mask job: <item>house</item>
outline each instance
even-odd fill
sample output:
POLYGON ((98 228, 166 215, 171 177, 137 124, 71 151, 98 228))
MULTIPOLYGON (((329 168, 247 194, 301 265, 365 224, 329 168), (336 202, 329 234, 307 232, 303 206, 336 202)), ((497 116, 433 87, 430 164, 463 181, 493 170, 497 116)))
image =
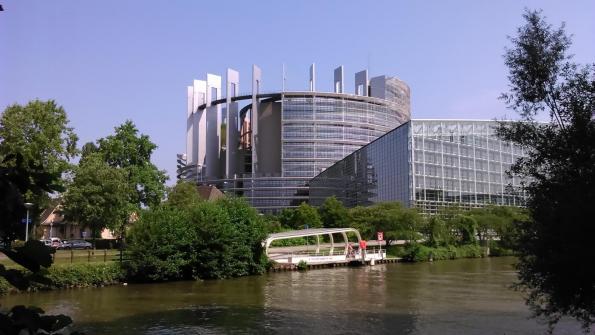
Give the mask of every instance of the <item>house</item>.
MULTIPOLYGON (((53 237, 57 237, 64 240, 83 238, 92 238, 91 229, 88 227, 84 227, 75 222, 70 222, 64 218, 62 208, 61 199, 57 198, 50 201, 50 205, 42 212, 40 219, 40 229, 42 233, 41 239, 50 239, 53 237)), ((115 239, 115 237, 109 229, 103 229, 100 234, 100 238, 105 239, 115 239)))

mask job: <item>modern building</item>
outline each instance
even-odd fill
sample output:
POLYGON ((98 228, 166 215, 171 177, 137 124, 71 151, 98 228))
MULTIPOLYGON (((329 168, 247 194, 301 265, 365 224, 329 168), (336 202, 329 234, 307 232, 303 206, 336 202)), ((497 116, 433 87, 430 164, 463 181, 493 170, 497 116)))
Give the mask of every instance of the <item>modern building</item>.
POLYGON ((257 66, 253 66, 250 93, 239 94, 239 73, 228 68, 225 86, 225 97, 222 96, 222 78, 208 73, 205 80, 194 80, 193 85, 188 87, 187 130, 186 153, 178 155, 178 178, 193 181, 199 184, 215 186, 227 193, 243 196, 255 207, 262 212, 275 212, 288 207, 294 207, 309 199, 307 182, 312 178, 346 156, 404 123, 410 120, 410 89, 404 82, 394 77, 380 76, 369 79, 367 70, 355 73, 355 92, 351 94, 344 91, 344 70, 342 66, 334 70, 333 92, 317 92, 315 65, 310 66, 309 90, 299 91, 282 90, 275 92, 262 92, 262 72, 257 66))
POLYGON ((435 213, 439 208, 454 205, 471 208, 484 206, 490 204, 522 206, 525 200, 525 194, 521 187, 521 180, 507 176, 506 172, 515 161, 524 154, 521 148, 499 139, 495 136, 494 128, 498 123, 493 121, 448 120, 411 120, 349 155, 328 168, 310 181, 310 205, 319 206, 328 197, 334 195, 348 207, 391 201, 399 201, 408 207, 416 207, 425 213, 435 213))

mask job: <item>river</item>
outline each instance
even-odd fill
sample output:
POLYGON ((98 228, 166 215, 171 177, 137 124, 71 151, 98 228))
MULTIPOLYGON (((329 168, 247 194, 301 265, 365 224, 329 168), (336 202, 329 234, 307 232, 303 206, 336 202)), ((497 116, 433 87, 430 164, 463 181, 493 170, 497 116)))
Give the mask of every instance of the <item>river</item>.
MULTIPOLYGON (((2 306, 20 304, 40 306, 50 314, 65 313, 75 320, 77 328, 88 334, 224 334, 228 333, 271 334, 544 334, 546 327, 529 318, 529 312, 520 294, 508 288, 515 281, 515 273, 512 267, 515 258, 487 258, 412 264, 389 264, 361 267, 347 267, 312 270, 305 272, 285 272, 227 280, 134 285, 87 289, 77 289, 25 294, 16 294, 1 298, 2 306)), ((557 329, 556 334, 575 334, 581 330, 576 323, 565 321, 557 329)))

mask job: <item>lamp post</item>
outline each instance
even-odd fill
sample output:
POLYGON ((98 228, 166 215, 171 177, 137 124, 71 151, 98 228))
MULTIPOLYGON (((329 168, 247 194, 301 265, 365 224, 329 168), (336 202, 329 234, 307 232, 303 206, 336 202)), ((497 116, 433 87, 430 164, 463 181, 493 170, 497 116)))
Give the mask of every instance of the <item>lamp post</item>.
POLYGON ((26 231, 25 242, 29 241, 28 240, 29 226, 29 211, 31 207, 32 209, 33 203, 26 202, 28 203, 24 203, 24 207, 25 206, 27 210, 26 219, 26 231))

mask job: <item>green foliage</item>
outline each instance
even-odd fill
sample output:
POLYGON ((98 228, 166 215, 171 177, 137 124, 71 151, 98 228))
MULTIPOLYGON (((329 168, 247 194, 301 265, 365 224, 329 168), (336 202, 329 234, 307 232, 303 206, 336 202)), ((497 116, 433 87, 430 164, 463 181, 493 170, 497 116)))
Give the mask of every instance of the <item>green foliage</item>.
POLYGON ((135 190, 130 197, 129 202, 138 208, 142 206, 154 206, 160 203, 165 193, 165 188, 164 184, 167 179, 164 171, 161 171, 150 161, 151 155, 158 146, 151 142, 149 137, 143 134, 139 135, 138 130, 132 121, 128 120, 125 123, 115 128, 115 134, 99 139, 97 151, 101 154, 105 162, 109 165, 113 167, 124 169, 130 189, 135 190))
POLYGON ((119 263, 114 262, 112 263, 82 263, 50 267, 47 271, 46 277, 50 282, 51 288, 64 288, 87 287, 93 287, 111 285, 124 281, 124 273, 119 263))
POLYGON ((307 262, 303 260, 299 261, 301 262, 298 262, 297 266, 296 266, 299 271, 303 271, 307 270, 308 266, 307 268, 307 262))
MULTIPOLYGON (((35 291, 68 288, 95 287, 115 284, 125 280, 124 273, 119 263, 80 263, 54 266, 36 273, 32 273, 23 269, 13 269, 7 271, 13 271, 13 277, 18 277, 22 278, 31 284, 23 289, 35 291)), ((7 293, 13 290, 13 286, 7 279, 0 277, 0 293, 7 293)))
POLYGON ((463 258, 479 258, 484 256, 485 252, 483 248, 477 245, 450 246, 433 248, 416 243, 410 244, 405 248, 403 257, 405 261, 414 262, 422 262, 430 260, 443 260, 463 258))
POLYGON ((280 215, 280 221, 284 226, 289 227, 293 229, 303 229, 307 226, 310 228, 322 228, 322 222, 317 210, 313 207, 304 202, 300 206, 295 209, 284 209, 280 215))
POLYGON ((202 201, 199 194, 197 186, 193 183, 184 181, 178 181, 175 185, 168 190, 167 202, 166 203, 171 206, 181 208, 187 207, 191 207, 196 203, 202 201))
POLYGON ((436 216, 432 216, 427 220, 427 224, 424 230, 425 235, 428 236, 427 242, 428 246, 433 247, 446 246, 452 244, 452 238, 450 230, 445 221, 440 218, 436 216))
MULTIPOLYGON (((69 160, 77 153, 76 146, 77 137, 69 126, 66 113, 51 100, 46 102, 35 100, 24 106, 14 105, 7 108, 1 115, 0 122, 0 238, 1 245, 0 251, 16 263, 35 273, 51 265, 52 260, 50 254, 54 251, 37 241, 28 241, 22 246, 11 246, 10 242, 17 238, 22 228, 19 224, 25 210, 24 201, 33 202, 30 218, 36 218, 49 201, 48 193, 62 190, 62 174, 70 169, 69 160)), ((34 307, 14 306, 8 314, 0 314, 0 334, 20 334, 27 330, 31 330, 35 332, 39 329, 47 331, 58 330, 72 323, 70 318, 62 315, 56 316, 42 316, 43 310, 34 307)), ((38 275, 26 276, 18 269, 7 269, 0 264, 0 290, 5 291, 9 285, 23 290, 36 283, 47 279, 38 275)))
POLYGON ((46 102, 38 100, 34 100, 23 106, 17 104, 7 107, 0 116, 0 215, 2 219, 0 237, 7 242, 18 237, 15 231, 24 232, 19 222, 25 213, 23 202, 32 202, 34 206, 31 210, 30 216, 34 222, 49 201, 48 193, 62 189, 62 174, 70 169, 69 160, 77 153, 76 146, 77 137, 68 125, 68 119, 62 107, 57 106, 52 100, 46 102))
POLYGON ((127 182, 127 177, 124 170, 112 167, 105 163, 100 155, 96 153, 91 153, 82 159, 75 171, 73 180, 69 183, 67 191, 64 195, 64 214, 67 219, 91 228, 94 238, 105 227, 112 229, 117 235, 121 234, 125 223, 131 210, 128 200, 132 191, 127 182))
POLYGON ((359 230, 363 239, 376 239, 376 233, 380 231, 384 232, 384 239, 388 242, 399 239, 415 240, 419 237, 417 233, 420 230, 423 223, 423 218, 419 215, 415 209, 404 208, 400 203, 396 202, 390 203, 382 203, 369 207, 355 207, 350 210, 351 226, 359 230))
POLYGON ((318 209, 319 214, 322 222, 323 227, 328 228, 343 228, 349 226, 349 214, 347 210, 339 200, 334 196, 325 199, 323 203, 318 209))
POLYGON ((3 276, 0 276, 0 294, 5 294, 9 292, 13 289, 13 287, 10 283, 10 282, 6 280, 3 276))
POLYGON ((167 205, 144 211, 140 219, 131 230, 130 235, 131 241, 129 245, 130 261, 125 265, 131 278, 141 281, 159 281, 198 278, 222 278, 242 276, 262 273, 266 264, 262 257, 263 253, 261 242, 266 236, 265 226, 258 213, 243 200, 234 198, 225 198, 214 203, 208 202, 199 202, 187 207, 173 207, 167 205))
POLYGON ((492 257, 511 256, 516 256, 516 252, 513 250, 505 247, 501 242, 502 241, 494 241, 489 244, 490 248, 490 254, 488 254, 492 257))
POLYGON ((21 220, 25 215, 26 210, 24 205, 26 193, 42 194, 46 192, 51 192, 62 189, 57 183, 61 175, 46 172, 44 168, 31 162, 25 162, 21 154, 7 155, 0 163, 0 240, 4 245, 8 245, 12 241, 20 236, 24 236, 21 220))
POLYGON ((280 232, 284 230, 284 228, 280 221, 279 217, 271 214, 264 214, 266 215, 261 215, 267 234, 280 232))
POLYGON ((376 208, 370 207, 356 206, 356 207, 349 209, 349 215, 351 219, 349 226, 358 230, 364 239, 371 239, 375 231, 375 227, 371 223, 376 214, 377 210, 376 208))
POLYGON ((512 169, 513 175, 524 177, 527 182, 525 189, 529 196, 527 204, 532 220, 523 221, 518 225, 516 249, 519 254, 519 288, 528 291, 527 302, 537 316, 544 316, 552 328, 563 315, 570 316, 581 321, 586 331, 595 321, 595 267, 585 265, 592 263, 592 240, 595 233, 593 222, 595 215, 595 125, 595 65, 581 66, 569 61, 570 57, 567 52, 572 40, 566 35, 563 24, 560 28, 552 28, 537 10, 524 13, 525 25, 519 28, 516 37, 511 38, 512 47, 506 50, 505 61, 509 69, 510 91, 502 96, 506 103, 522 117, 522 122, 503 123, 498 130, 500 137, 523 147, 527 153, 527 157, 516 162, 512 169), (549 114, 550 123, 538 123, 534 121, 542 113, 549 114))
POLYGON ((457 230, 459 243, 463 245, 468 244, 474 244, 478 242, 476 237, 477 231, 477 221, 474 217, 466 215, 458 215, 451 220, 453 227, 457 230))
MULTIPOLYGON (((17 104, 7 107, 0 117, 0 157, 16 154, 20 155, 25 162, 24 166, 27 167, 32 164, 43 169, 45 173, 59 176, 70 169, 69 161, 77 154, 76 143, 78 139, 72 128, 68 126, 69 121, 63 108, 59 106, 52 100, 47 101, 33 100, 23 107, 17 104)), ((33 202, 38 208, 43 209, 43 203, 39 200, 46 194, 30 192, 27 196, 27 200, 33 202)))

